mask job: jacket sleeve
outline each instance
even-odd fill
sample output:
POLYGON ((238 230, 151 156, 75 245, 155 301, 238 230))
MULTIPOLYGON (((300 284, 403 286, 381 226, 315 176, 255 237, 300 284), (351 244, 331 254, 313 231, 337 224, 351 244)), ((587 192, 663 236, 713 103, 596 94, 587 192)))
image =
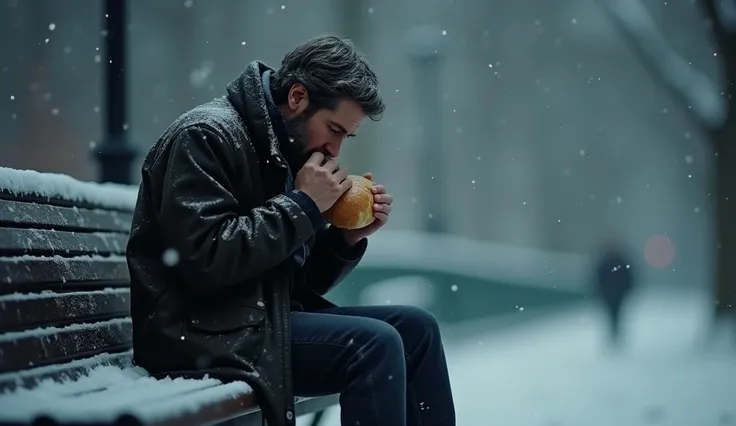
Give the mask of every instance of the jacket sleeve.
MULTIPOLYGON (((179 260, 176 266, 192 290, 203 293, 220 291, 227 287, 241 284, 262 274, 282 262, 314 235, 320 217, 318 208, 307 195, 299 192, 276 196, 264 204, 249 211, 243 209, 234 194, 237 189, 241 197, 248 197, 247 188, 236 188, 231 175, 236 174, 234 160, 236 153, 232 146, 210 129, 190 126, 172 141, 168 155, 158 161, 167 162, 157 167, 164 167, 159 199, 153 201, 158 213, 157 219, 167 245, 177 251, 179 260)), ((244 169, 239 173, 249 173, 244 169)))
POLYGON ((358 264, 362 258, 367 248, 367 239, 363 239, 358 245, 350 248, 337 228, 325 225, 317 232, 314 245, 306 263, 306 285, 320 295, 324 295, 340 283, 358 264))

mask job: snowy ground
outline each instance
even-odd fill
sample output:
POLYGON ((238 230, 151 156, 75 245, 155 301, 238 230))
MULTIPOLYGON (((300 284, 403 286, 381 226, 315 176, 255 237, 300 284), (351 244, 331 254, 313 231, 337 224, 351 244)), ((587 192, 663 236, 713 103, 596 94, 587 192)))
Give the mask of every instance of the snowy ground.
MULTIPOLYGON (((736 425, 736 351, 725 345, 708 349, 701 343, 707 322, 706 294, 690 290, 670 290, 650 290, 632 303, 627 324, 628 344, 619 354, 605 350, 602 318, 594 306, 583 306, 508 328, 494 327, 494 321, 473 325, 481 331, 471 339, 446 342, 456 403, 458 425, 467 426, 504 425, 527 426, 633 426, 648 425, 687 426, 736 425)), ((325 426, 339 425, 339 409, 332 409, 326 417, 325 426)), ((308 425, 306 415, 298 424, 308 425)))

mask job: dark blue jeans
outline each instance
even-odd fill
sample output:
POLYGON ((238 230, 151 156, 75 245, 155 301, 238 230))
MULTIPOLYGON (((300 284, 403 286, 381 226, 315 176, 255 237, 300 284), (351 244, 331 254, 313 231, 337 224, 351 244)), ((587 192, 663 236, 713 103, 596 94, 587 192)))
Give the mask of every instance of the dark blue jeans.
POLYGON ((338 307, 316 312, 292 312, 292 360, 295 394, 299 396, 315 396, 340 393, 341 419, 342 425, 379 426, 455 426, 455 411, 445 356, 436 319, 427 311, 416 307, 386 305, 382 306, 338 307))

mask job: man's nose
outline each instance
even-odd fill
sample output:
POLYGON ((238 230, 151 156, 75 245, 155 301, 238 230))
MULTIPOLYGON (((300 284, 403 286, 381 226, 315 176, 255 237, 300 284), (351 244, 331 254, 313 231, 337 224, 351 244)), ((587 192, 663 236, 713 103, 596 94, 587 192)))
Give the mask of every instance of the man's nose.
POLYGON ((327 154, 333 158, 337 158, 339 155, 340 150, 342 141, 341 140, 337 142, 331 142, 327 144, 326 149, 327 154))

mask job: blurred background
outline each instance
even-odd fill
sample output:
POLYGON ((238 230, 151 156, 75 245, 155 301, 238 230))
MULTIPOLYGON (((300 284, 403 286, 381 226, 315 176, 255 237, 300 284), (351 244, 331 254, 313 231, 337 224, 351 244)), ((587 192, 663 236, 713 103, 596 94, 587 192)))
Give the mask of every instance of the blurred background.
MULTIPOLYGON (((130 184, 138 183, 140 159, 173 119, 192 107, 223 95, 225 87, 250 61, 261 60, 277 68, 283 55, 301 41, 327 32, 349 37, 367 55, 381 81, 388 108, 382 122, 364 124, 359 136, 344 145, 341 163, 357 174, 372 171, 397 199, 389 226, 377 235, 362 266, 329 296, 338 303, 408 303, 428 307, 444 324, 458 409, 458 424, 571 425, 736 425, 732 392, 736 374, 736 329, 715 327, 718 268, 717 210, 722 209, 717 190, 726 155, 724 128, 733 129, 727 80, 736 47, 724 44, 731 36, 736 8, 734 1, 656 0, 400 0, 216 0, 132 0, 127 2, 126 139, 137 151, 130 184), (715 23, 705 6, 715 3, 722 19, 715 23)), ((0 166, 67 174, 82 180, 100 180, 100 170, 94 154, 106 140, 104 1, 2 0, 0 19, 1 73, 0 86, 0 166)), ((337 412, 327 413, 336 425, 337 412)))

